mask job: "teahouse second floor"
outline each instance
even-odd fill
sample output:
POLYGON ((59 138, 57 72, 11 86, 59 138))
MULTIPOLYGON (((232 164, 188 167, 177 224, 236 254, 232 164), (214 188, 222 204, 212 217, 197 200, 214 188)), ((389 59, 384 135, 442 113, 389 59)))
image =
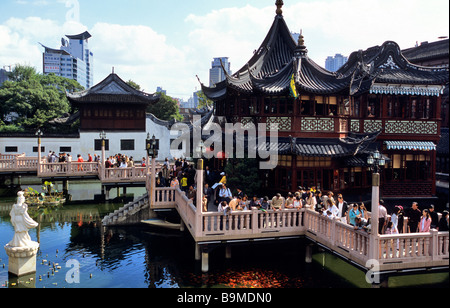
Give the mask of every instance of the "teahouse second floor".
POLYGON ((304 37, 301 33, 297 42, 294 40, 281 12, 277 10, 277 15, 264 41, 245 66, 232 75, 226 74, 225 80, 209 87, 202 84, 202 89, 207 97, 215 102, 215 114, 222 122, 241 123, 244 127, 250 124, 266 123, 269 129, 277 124, 280 135, 286 137, 290 136, 303 138, 314 137, 345 138, 348 132, 369 133, 381 131, 381 139, 390 140, 410 138, 438 142, 440 128, 442 95, 449 81, 449 68, 444 68, 419 66, 411 63, 404 57, 398 44, 389 40, 380 46, 358 51, 351 54, 347 63, 336 72, 327 71, 314 62, 308 55, 304 37))
POLYGON ((287 95, 271 95, 247 96, 236 94, 229 94, 228 98, 215 102, 215 115, 229 123, 241 123, 245 126, 252 122, 256 127, 258 123, 266 123, 268 128, 277 123, 280 136, 309 137, 341 137, 349 132, 362 133, 370 133, 381 130, 383 139, 393 139, 410 136, 416 138, 420 136, 420 140, 436 140, 439 136, 441 117, 441 96, 372 94, 368 93, 353 98, 346 95, 311 95, 302 94, 296 99, 287 95))

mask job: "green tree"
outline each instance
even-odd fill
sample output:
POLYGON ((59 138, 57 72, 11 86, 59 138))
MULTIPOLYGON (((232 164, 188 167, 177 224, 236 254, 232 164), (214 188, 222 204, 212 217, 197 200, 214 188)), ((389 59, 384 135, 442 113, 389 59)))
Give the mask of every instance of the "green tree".
POLYGON ((126 82, 128 85, 139 91, 141 91, 141 86, 133 81, 133 80, 130 79, 128 82, 126 82))
POLYGON ((8 73, 8 77, 10 81, 14 81, 17 82, 29 80, 35 77, 36 77, 37 73, 36 69, 33 67, 28 66, 19 64, 17 64, 12 72, 8 73))
MULTIPOLYGON (((49 120, 59 117, 66 113, 73 111, 66 97, 66 91, 73 92, 83 90, 83 87, 76 81, 61 77, 54 74, 45 75, 37 74, 35 68, 17 65, 10 75, 10 80, 5 82, 0 89, 0 115, 3 117, 11 112, 15 112, 20 116, 15 125, 14 131, 18 126, 21 130, 32 131, 40 127, 48 127, 49 120)), ((2 127, 3 130, 8 130, 8 127, 2 127)))
POLYGON ((172 98, 163 93, 157 93, 160 95, 160 99, 158 103, 152 105, 147 108, 147 112, 148 112, 154 115, 158 118, 165 121, 169 121, 174 119, 177 121, 182 121, 183 119, 180 113, 179 107, 176 101, 172 98))
POLYGON ((227 176, 227 182, 228 186, 232 189, 241 189, 250 198, 254 195, 258 195, 262 192, 260 191, 262 183, 259 174, 259 164, 257 159, 251 159, 247 158, 241 159, 233 158, 235 159, 229 159, 225 168, 225 172, 227 176))
POLYGON ((200 109, 204 107, 209 107, 213 106, 214 102, 206 97, 206 96, 203 91, 198 91, 197 94, 199 102, 199 107, 200 109))

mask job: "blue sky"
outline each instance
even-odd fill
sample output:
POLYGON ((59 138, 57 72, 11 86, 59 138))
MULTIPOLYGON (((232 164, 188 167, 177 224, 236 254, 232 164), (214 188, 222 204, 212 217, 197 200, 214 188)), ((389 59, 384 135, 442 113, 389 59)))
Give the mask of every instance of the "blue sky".
MULTIPOLYGON (((186 99, 199 87, 196 75, 207 85, 210 65, 214 57, 229 56, 233 72, 237 71, 251 58, 253 51, 259 47, 272 24, 275 13, 275 0, 168 0, 164 1, 120 0, 101 1, 97 0, 1 0, 0 5, 0 67, 17 63, 28 64, 42 70, 42 49, 38 42, 59 49, 61 37, 67 34, 75 34, 88 30, 92 35, 89 44, 95 55, 95 82, 99 82, 109 74, 114 66, 116 71, 123 79, 136 81, 148 92, 153 93, 158 85, 167 90, 169 95, 186 99)), ((326 57, 338 53, 348 56, 351 52, 382 44, 389 39, 395 41, 403 48, 413 47, 416 42, 435 41, 441 36, 449 36, 449 5, 447 0, 374 0, 370 1, 354 0, 284 0, 284 17, 292 32, 303 30, 310 57, 323 67, 326 57)))

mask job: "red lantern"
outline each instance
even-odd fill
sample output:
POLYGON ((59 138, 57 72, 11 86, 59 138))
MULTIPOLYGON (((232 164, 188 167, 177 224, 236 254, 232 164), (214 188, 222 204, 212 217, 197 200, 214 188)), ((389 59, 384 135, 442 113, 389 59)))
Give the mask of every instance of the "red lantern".
POLYGON ((226 160, 228 157, 226 153, 222 151, 218 152, 216 156, 218 158, 216 159, 222 160, 226 160))

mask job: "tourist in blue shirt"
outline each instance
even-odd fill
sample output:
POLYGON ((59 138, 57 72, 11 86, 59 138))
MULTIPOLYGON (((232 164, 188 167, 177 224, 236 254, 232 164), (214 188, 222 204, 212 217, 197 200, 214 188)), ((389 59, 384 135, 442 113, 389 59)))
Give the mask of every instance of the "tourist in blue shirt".
POLYGON ((355 226, 355 218, 357 217, 361 217, 361 213, 359 209, 357 204, 353 204, 352 207, 352 208, 349 212, 349 221, 350 225, 355 226))

